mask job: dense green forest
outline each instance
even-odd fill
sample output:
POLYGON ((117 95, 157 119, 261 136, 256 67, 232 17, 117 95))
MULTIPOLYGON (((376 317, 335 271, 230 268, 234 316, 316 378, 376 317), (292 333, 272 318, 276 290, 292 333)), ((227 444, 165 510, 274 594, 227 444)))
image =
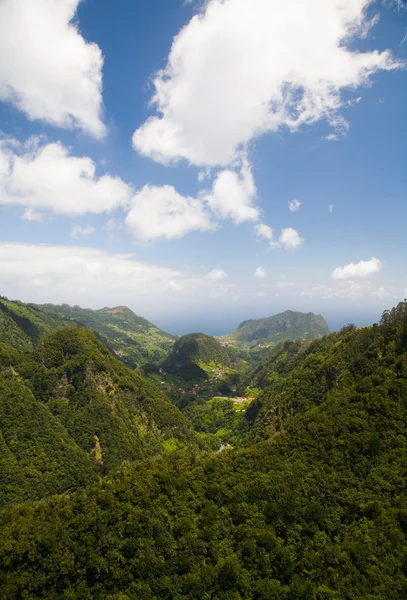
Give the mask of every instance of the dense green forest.
MULTIPOLYGON (((3 483, 0 519, 0 597, 9 599, 130 600, 331 600, 401 600, 407 598, 407 301, 384 314, 380 324, 361 329, 351 326, 313 341, 285 341, 261 354, 258 364, 247 364, 238 383, 242 393, 256 392, 247 411, 234 421, 233 447, 216 451, 201 443, 189 420, 155 387, 117 361, 93 334, 79 329, 65 329, 44 338, 32 353, 1 346, 1 384, 2 480, 25 493, 8 493, 3 483), (47 458, 63 466, 66 455, 70 466, 61 467, 61 488, 55 488, 56 474, 50 469, 41 471, 47 458), (81 490, 69 488, 74 477, 81 490), (33 414, 31 430, 23 424, 33 414), (54 431, 59 443, 53 445, 50 431, 54 431), (40 484, 29 488, 32 477, 40 484)), ((187 356, 201 357, 213 344, 204 339, 202 353, 193 351, 187 356)), ((207 423, 215 430, 223 425, 222 416, 207 423)))
POLYGON ((76 487, 100 474, 108 473, 126 461, 141 460, 178 447, 182 447, 194 438, 192 428, 187 420, 158 389, 117 360, 92 332, 77 328, 66 328, 45 336, 32 353, 24 353, 0 343, 0 443, 3 449, 0 459, 0 505, 17 500, 36 499, 76 487))

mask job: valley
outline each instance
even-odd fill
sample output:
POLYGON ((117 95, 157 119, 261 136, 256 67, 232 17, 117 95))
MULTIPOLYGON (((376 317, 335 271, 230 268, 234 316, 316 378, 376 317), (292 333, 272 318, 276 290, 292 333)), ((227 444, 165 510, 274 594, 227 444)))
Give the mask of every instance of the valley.
POLYGON ((29 305, 2 299, 0 317, 0 573, 0 596, 12 600, 21 598, 127 600, 149 599, 290 600, 294 598, 309 600, 361 598, 365 600, 402 599, 407 592, 406 561, 407 465, 407 302, 385 312, 380 323, 360 329, 350 325, 335 333, 322 335, 320 328, 310 333, 308 315, 304 328, 287 327, 298 339, 265 339, 251 347, 198 333, 166 340, 168 351, 146 362, 129 367, 133 343, 137 351, 152 325, 122 307, 82 313, 82 309, 29 305), (126 356, 119 354, 120 343, 126 346, 126 356))

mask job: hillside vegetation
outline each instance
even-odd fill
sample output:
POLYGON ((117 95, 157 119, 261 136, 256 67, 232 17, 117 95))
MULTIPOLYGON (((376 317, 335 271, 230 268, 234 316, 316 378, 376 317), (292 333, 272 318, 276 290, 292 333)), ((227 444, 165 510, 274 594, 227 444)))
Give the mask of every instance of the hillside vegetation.
POLYGON ((0 344, 0 442, 3 451, 0 461, 0 504, 30 498, 34 499, 60 492, 85 483, 97 473, 103 474, 115 469, 125 461, 141 460, 183 445, 192 437, 191 427, 187 420, 158 389, 114 358, 92 332, 77 328, 66 328, 43 338, 32 353, 22 353, 0 344))
POLYGON ((28 350, 33 349, 44 335, 62 328, 68 325, 75 326, 76 323, 65 318, 61 315, 48 314, 34 305, 30 305, 17 301, 10 301, 0 296, 0 342, 9 344, 13 347, 23 350, 28 350))
POLYGON ((284 344, 264 361, 255 383, 264 389, 248 411, 240 431, 240 448, 228 449, 219 454, 206 455, 186 449, 122 468, 110 477, 73 494, 55 497, 40 503, 10 506, 0 513, 0 596, 12 600, 23 598, 115 600, 399 600, 407 598, 407 411, 407 303, 403 303, 383 316, 381 324, 361 330, 351 327, 311 343, 284 344))
POLYGON ((220 339, 223 344, 233 343, 245 348, 274 344, 282 340, 311 340, 329 334, 328 326, 324 318, 320 315, 316 315, 313 313, 307 313, 295 312, 289 310, 268 318, 244 321, 240 324, 238 328, 220 339))
POLYGON ((97 310, 83 309, 77 306, 44 304, 37 307, 42 311, 51 316, 71 320, 99 334, 103 340, 125 364, 133 368, 149 362, 157 363, 165 359, 177 337, 164 332, 144 318, 138 316, 128 308, 123 306, 111 308, 105 308, 97 310))

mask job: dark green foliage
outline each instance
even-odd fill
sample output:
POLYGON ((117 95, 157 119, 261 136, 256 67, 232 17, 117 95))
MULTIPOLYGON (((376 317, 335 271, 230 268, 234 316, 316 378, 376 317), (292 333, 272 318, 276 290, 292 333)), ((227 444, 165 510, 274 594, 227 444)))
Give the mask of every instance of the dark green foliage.
POLYGON ((23 353, 4 345, 0 345, 0 428, 3 459, 0 468, 4 474, 0 491, 0 504, 27 498, 38 498, 83 485, 98 471, 103 474, 117 467, 124 461, 141 460, 183 445, 192 439, 191 426, 185 417, 151 384, 117 360, 91 332, 77 328, 66 328, 43 338, 33 353, 23 353))
POLYGON ((81 450, 58 420, 51 413, 49 409, 36 399, 14 370, 10 369, 0 376, 0 505, 35 498, 39 498, 64 491, 90 482, 94 473, 94 462, 81 450))
POLYGON ((272 317, 261 319, 245 321, 233 332, 220 339, 227 343, 236 343, 245 348, 274 344, 282 340, 310 340, 318 338, 325 335, 329 332, 327 323, 321 315, 316 315, 312 313, 303 313, 291 311, 286 311, 272 317))
MULTIPOLYGON (((118 600, 402 600, 407 597, 407 351, 407 305, 403 303, 383 318, 381 325, 361 330, 351 327, 310 344, 288 344, 275 351, 255 376, 265 387, 247 417, 246 447, 208 456, 183 450, 145 462, 122 467, 115 475, 74 494, 52 498, 42 503, 10 506, 0 514, 0 597, 16 600, 20 598, 118 600)), ((60 369, 62 345, 51 344, 46 369, 60 369)), ((73 344, 88 343, 82 339, 73 344)), ((63 360, 75 359, 71 354, 63 360)))
POLYGON ((178 372, 193 365, 208 365, 212 363, 230 367, 231 365, 229 355, 213 337, 200 333, 191 333, 180 338, 175 343, 170 356, 164 364, 163 367, 167 369, 173 369, 178 372))

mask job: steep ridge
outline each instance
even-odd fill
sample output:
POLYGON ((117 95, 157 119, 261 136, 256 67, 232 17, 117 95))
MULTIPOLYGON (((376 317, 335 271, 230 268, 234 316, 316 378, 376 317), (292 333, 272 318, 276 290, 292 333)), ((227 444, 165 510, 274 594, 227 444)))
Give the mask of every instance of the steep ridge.
POLYGON ((307 313, 295 312, 289 310, 268 318, 244 321, 240 324, 238 328, 229 334, 220 338, 222 344, 234 343, 246 348, 262 345, 269 345, 274 344, 282 340, 295 340, 299 339, 310 340, 318 338, 329 333, 328 325, 322 316, 311 313, 307 313))
MULTIPOLYGON (((95 479, 96 474, 92 460, 75 442, 61 423, 46 406, 37 400, 30 389, 13 368, 1 371, 0 381, 0 506, 13 502, 19 502, 30 499, 38 499, 84 485, 95 479)), ((4 349, 0 346, 0 356, 4 349)))
POLYGON ((236 381, 240 376, 240 371, 246 370, 246 354, 234 348, 222 347, 216 339, 201 333, 191 333, 178 339, 167 359, 158 366, 152 366, 148 365, 145 371, 149 378, 164 390, 177 405, 184 405, 199 398, 208 398, 225 389, 236 385, 236 381))
POLYGON ((30 305, 17 301, 10 301, 0 296, 0 342, 9 344, 13 347, 25 350, 31 350, 39 341, 46 334, 69 325, 73 326, 77 325, 73 321, 65 319, 64 316, 48 314, 34 305, 30 305))
POLYGON ((37 307, 48 315, 71 320, 99 334, 105 342, 125 364, 133 368, 149 362, 157 363, 163 360, 171 349, 177 337, 164 332, 144 318, 138 316, 127 307, 121 306, 110 308, 106 307, 98 310, 84 309, 77 306, 44 304, 37 307))
POLYGON ((182 451, 160 459, 131 466, 113 478, 78 494, 52 499, 41 504, 11 507, 0 513, 0 571, 0 596, 13 600, 25 597, 160 599, 279 600, 400 600, 407 597, 407 411, 407 303, 402 303, 384 316, 380 325, 361 330, 351 327, 303 347, 294 345, 287 370, 276 354, 269 358, 269 379, 253 413, 247 417, 246 448, 201 457, 182 451))
POLYGON ((0 354, 0 429, 3 445, 7 446, 7 461, 3 466, 6 477, 11 477, 9 490, 3 490, 3 502, 19 498, 38 498, 84 483, 97 470, 101 473, 111 472, 124 461, 141 460, 185 445, 193 437, 190 424, 175 406, 154 386, 129 369, 113 356, 92 332, 78 328, 65 328, 42 339, 33 353, 21 353, 2 344, 0 354), (19 491, 16 484, 22 477, 23 485, 19 491), (18 468, 13 476, 14 463, 18 468), (24 477, 18 474, 23 469, 24 477))
POLYGON ((181 337, 175 344, 168 358, 163 364, 164 369, 182 374, 185 378, 200 377, 207 378, 210 371, 214 368, 231 367, 231 361, 227 352, 213 337, 200 333, 192 333, 181 337))

